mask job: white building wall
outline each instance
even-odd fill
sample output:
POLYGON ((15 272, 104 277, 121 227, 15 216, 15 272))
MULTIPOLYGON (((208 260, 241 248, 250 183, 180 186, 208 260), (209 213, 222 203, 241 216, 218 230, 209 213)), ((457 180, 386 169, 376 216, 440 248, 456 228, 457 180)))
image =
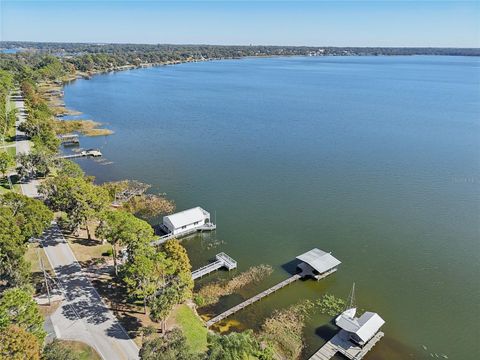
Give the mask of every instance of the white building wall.
POLYGON ((184 226, 183 227, 174 229, 173 232, 174 234, 178 234, 192 230, 204 224, 205 224, 205 220, 201 220, 196 224, 194 223, 184 226))
POLYGON ((163 217, 163 225, 167 228, 169 232, 175 235, 191 231, 198 227, 203 225, 208 222, 210 218, 210 214, 204 210, 200 208, 190 209, 185 212, 191 212, 198 209, 200 211, 194 211, 194 214, 189 214, 189 223, 185 223, 181 217, 179 218, 183 212, 163 217))
POLYGON ((167 217, 163 222, 164 224, 168 229, 168 230, 174 234, 177 234, 185 232, 196 228, 205 224, 206 223, 205 219, 199 220, 197 224, 194 223, 186 225, 186 226, 178 228, 174 228, 174 227, 168 219, 167 217))

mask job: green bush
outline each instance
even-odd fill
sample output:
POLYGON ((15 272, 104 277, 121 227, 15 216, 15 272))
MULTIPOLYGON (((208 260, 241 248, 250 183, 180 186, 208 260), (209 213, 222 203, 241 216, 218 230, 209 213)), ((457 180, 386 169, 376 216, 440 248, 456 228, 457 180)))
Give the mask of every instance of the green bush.
POLYGON ((42 356, 42 360, 80 360, 80 357, 70 348, 66 346, 59 341, 55 340, 51 343, 46 345, 43 352, 42 356))

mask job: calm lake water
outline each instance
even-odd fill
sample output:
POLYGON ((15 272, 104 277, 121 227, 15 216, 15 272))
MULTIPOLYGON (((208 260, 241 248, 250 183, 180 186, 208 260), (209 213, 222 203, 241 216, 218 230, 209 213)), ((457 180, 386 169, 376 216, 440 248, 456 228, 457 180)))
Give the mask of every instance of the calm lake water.
MULTIPOLYGON (((299 281, 230 318, 230 326, 257 328, 274 309, 282 309, 303 299, 317 299, 327 292, 346 298, 355 280, 358 307, 379 313, 386 321, 385 337, 367 359, 428 359, 431 354, 445 354, 451 359, 476 359, 480 357, 479 215, 480 207, 480 58, 419 56, 415 57, 368 57, 272 58, 219 61, 127 71, 76 81, 65 88, 65 104, 116 131, 112 137, 81 138, 82 147, 100 147, 108 166, 89 159, 78 162, 100 182, 123 179, 136 179, 152 184, 152 192, 165 192, 176 201, 178 210, 200 205, 216 214, 217 233, 184 239, 194 269, 208 262, 217 252, 224 251, 239 261, 239 272, 257 264, 270 264, 275 272, 263 281, 221 301, 210 313, 217 313, 287 277, 294 257, 314 247, 330 251, 343 262, 337 273, 323 281, 299 281)), ((308 343, 303 356, 307 358, 334 333, 328 317, 314 313, 304 331, 308 343)), ((200 280, 204 283, 234 275, 219 272, 200 280)))

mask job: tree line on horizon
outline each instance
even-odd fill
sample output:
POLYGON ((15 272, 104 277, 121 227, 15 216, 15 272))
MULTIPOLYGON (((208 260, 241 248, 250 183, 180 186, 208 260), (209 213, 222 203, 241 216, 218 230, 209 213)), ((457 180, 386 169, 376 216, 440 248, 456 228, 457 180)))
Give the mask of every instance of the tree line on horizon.
POLYGON ((80 43, 23 42, 17 41, 2 41, 0 45, 0 49, 15 49, 16 53, 0 53, 2 62, 11 61, 19 63, 26 63, 35 66, 37 61, 46 55, 51 55, 61 60, 67 70, 84 72, 106 70, 127 65, 138 66, 142 64, 156 64, 213 59, 227 59, 258 56, 380 56, 407 55, 432 55, 455 56, 480 56, 480 48, 444 48, 422 47, 323 47, 301 46, 274 46, 252 45, 248 46, 226 45, 183 45, 161 44, 102 44, 80 43))

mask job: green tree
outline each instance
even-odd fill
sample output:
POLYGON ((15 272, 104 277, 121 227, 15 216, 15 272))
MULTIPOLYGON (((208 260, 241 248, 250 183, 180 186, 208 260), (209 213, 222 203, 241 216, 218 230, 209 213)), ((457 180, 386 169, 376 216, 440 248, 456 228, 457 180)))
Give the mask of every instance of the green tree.
POLYGON ((7 327, 0 330, 0 360, 40 360, 40 348, 38 340, 34 335, 26 331, 22 328, 14 325, 10 325, 7 327))
POLYGON ((131 261, 127 262, 124 269, 124 275, 123 280, 127 286, 127 290, 129 294, 137 297, 143 300, 145 315, 147 312, 147 302, 166 285, 166 276, 173 271, 171 262, 166 258, 164 253, 151 246, 148 246, 135 254, 131 261))
POLYGON ((46 345, 44 349, 42 355, 42 360, 81 360, 81 357, 70 348, 66 346, 61 342, 55 339, 54 341, 46 345))
POLYGON ((24 153, 20 153, 16 155, 16 161, 19 165, 17 168, 17 172, 21 179, 24 179, 29 177, 33 175, 35 169, 32 156, 29 154, 24 153))
POLYGON ((15 325, 34 335, 42 345, 46 334, 43 329, 43 318, 39 311, 38 307, 32 297, 33 293, 29 288, 12 288, 4 291, 0 299, 0 330, 6 329, 9 325, 15 325))
POLYGON ((143 195, 133 197, 127 202, 123 206, 124 209, 134 214, 139 217, 147 219, 162 215, 169 214, 173 212, 175 208, 175 204, 170 200, 166 199, 165 197, 153 194, 141 194, 143 195))
POLYGON ((163 243, 162 249, 170 259, 174 262, 177 272, 184 272, 186 273, 191 272, 191 266, 189 258, 185 248, 175 239, 170 239, 163 243))
POLYGON ((191 265, 185 248, 175 239, 167 240, 162 246, 162 250, 166 253, 167 258, 171 260, 174 268, 175 269, 173 273, 170 277, 170 282, 177 292, 177 302, 179 303, 192 297, 193 283, 191 272, 191 265))
POLYGON ((58 173, 62 174, 64 176, 77 178, 81 178, 84 176, 84 172, 78 164, 72 161, 65 159, 59 158, 61 159, 56 159, 55 166, 57 167, 58 173))
POLYGON ((259 344, 253 335, 252 331, 248 330, 241 333, 231 333, 227 335, 221 335, 210 333, 208 335, 208 345, 207 358, 210 360, 248 360, 254 358, 267 360, 273 358, 270 349, 262 350, 259 344))
POLYGON ((168 287, 163 288, 161 292, 154 297, 150 304, 150 318, 154 321, 161 322, 162 330, 163 334, 165 331, 165 321, 175 305, 177 304, 177 291, 170 286, 166 286, 168 287))
POLYGON ((0 196, 0 205, 8 208, 11 210, 17 224, 21 231, 21 234, 25 241, 33 237, 39 237, 50 224, 53 218, 53 214, 51 210, 40 201, 17 193, 10 192, 0 196))
POLYGON ((146 222, 138 218, 127 212, 119 210, 117 211, 108 210, 102 215, 100 223, 96 231, 96 235, 108 241, 112 246, 112 254, 114 262, 115 273, 118 275, 118 266, 117 261, 118 253, 118 249, 120 245, 126 246, 129 259, 132 259, 137 250, 149 245, 153 238, 154 232, 151 226, 146 222))
POLYGON ((0 175, 1 173, 2 177, 6 177, 7 170, 8 170, 13 161, 13 159, 11 155, 5 151, 1 151, 0 154, 0 175))
POLYGON ((185 337, 180 329, 173 329, 161 337, 153 337, 144 342, 139 354, 141 360, 194 360, 199 358, 197 356, 189 352, 185 337))
POLYGON ((23 257, 26 250, 26 246, 20 229, 17 224, 16 220, 11 209, 0 206, 0 283, 9 286, 19 285, 25 283, 28 277, 28 266, 23 257))
POLYGON ((0 118, 1 140, 3 141, 11 124, 11 113, 15 113, 11 110, 9 114, 8 110, 9 106, 8 105, 10 92, 12 91, 14 82, 12 74, 9 72, 4 70, 0 70, 0 118))
POLYGON ((100 218, 103 212, 107 207, 109 203, 108 193, 102 188, 97 186, 83 178, 72 178, 62 175, 46 179, 39 188, 39 193, 44 196, 48 206, 55 211, 62 211, 66 213, 72 225, 73 231, 81 226, 85 226, 89 240, 91 237, 90 230, 88 224, 91 220, 100 218))

